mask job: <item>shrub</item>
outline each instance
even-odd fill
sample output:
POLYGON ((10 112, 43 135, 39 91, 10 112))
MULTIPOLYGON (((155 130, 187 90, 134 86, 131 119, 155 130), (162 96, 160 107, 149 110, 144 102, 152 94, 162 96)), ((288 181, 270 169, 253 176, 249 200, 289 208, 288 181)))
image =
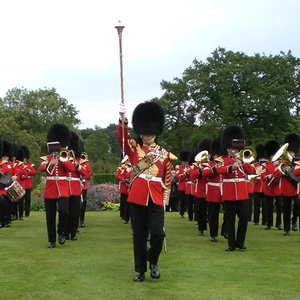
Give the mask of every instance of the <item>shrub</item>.
POLYGON ((87 195, 87 205, 86 209, 90 211, 97 211, 101 210, 112 209, 112 207, 118 207, 115 205, 110 205, 113 204, 117 204, 119 203, 119 199, 120 197, 118 184, 114 184, 104 183, 103 184, 99 184, 92 186, 89 187, 87 195))
POLYGON ((94 185, 105 183, 116 183, 116 174, 112 173, 103 173, 101 174, 94 174, 92 177, 92 181, 94 185))
POLYGON ((44 206, 43 191, 45 184, 45 176, 41 177, 40 183, 32 190, 31 195, 31 210, 34 211, 40 211, 44 210, 44 206))

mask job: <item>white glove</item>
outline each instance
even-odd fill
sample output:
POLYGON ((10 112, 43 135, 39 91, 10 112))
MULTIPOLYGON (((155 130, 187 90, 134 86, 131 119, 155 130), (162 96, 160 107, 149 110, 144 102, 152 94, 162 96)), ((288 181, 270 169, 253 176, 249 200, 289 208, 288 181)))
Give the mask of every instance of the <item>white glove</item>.
POLYGON ((124 103, 120 103, 119 110, 119 114, 122 115, 120 116, 125 115, 126 111, 126 109, 124 103))

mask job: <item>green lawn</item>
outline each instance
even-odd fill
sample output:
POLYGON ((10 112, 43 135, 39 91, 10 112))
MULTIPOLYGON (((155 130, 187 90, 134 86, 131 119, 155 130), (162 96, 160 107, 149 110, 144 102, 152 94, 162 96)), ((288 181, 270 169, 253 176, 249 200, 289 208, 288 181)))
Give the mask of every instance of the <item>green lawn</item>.
POLYGON ((0 299, 157 299, 300 299, 300 239, 299 232, 293 232, 287 237, 282 236, 282 231, 275 230, 265 231, 263 226, 255 226, 249 223, 246 241, 248 250, 229 253, 224 251, 228 243, 221 237, 217 243, 210 242, 208 235, 201 237, 197 235, 197 226, 185 219, 180 219, 178 213, 166 213, 167 253, 162 253, 159 262, 162 279, 154 281, 147 273, 144 283, 136 283, 132 281, 134 274, 132 248, 132 238, 130 226, 122 223, 117 212, 88 212, 86 218, 86 228, 81 229, 77 241, 67 241, 64 246, 58 246, 54 249, 47 249, 47 239, 44 212, 33 212, 30 218, 13 222, 11 228, 0 229, 0 299))

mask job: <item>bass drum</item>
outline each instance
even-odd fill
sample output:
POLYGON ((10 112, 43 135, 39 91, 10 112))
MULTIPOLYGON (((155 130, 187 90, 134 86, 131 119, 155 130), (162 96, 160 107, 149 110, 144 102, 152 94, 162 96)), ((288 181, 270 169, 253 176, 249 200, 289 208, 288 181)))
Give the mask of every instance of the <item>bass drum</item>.
POLYGON ((12 202, 17 202, 25 195, 25 191, 23 187, 16 181, 14 181, 9 187, 5 188, 6 191, 8 196, 12 202))

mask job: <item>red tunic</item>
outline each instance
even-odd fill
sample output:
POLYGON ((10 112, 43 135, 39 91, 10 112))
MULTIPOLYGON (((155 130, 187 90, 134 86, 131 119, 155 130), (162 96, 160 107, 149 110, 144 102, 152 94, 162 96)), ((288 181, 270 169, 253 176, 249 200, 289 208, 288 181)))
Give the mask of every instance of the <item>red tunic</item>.
POLYGON ((209 165, 202 170, 202 176, 208 180, 206 187, 206 201, 209 202, 214 202, 218 203, 223 202, 222 195, 221 187, 222 181, 222 175, 218 174, 217 171, 216 165, 218 165, 214 162, 210 162, 209 165))
POLYGON ((83 160, 85 161, 80 162, 81 167, 85 169, 86 171, 86 175, 81 175, 81 179, 83 184, 82 190, 86 190, 88 189, 88 185, 89 181, 91 178, 91 166, 88 160, 83 160))
POLYGON ((46 181, 44 191, 44 198, 49 199, 58 199, 61 197, 70 197, 69 184, 67 177, 69 173, 75 171, 75 165, 70 161, 62 162, 59 160, 57 160, 56 164, 48 168, 48 165, 53 158, 52 154, 46 157, 42 159, 44 159, 40 165, 38 169, 42 172, 46 173, 46 181))
POLYGON ((25 189, 32 189, 32 179, 31 177, 36 175, 36 170, 34 164, 27 162, 25 163, 24 164, 24 168, 26 171, 21 178, 25 183, 25 189))
MULTIPOLYGON (((150 153, 154 154, 159 159, 149 168, 132 181, 127 201, 133 203, 144 206, 148 206, 149 196, 152 200, 156 205, 164 206, 164 194, 165 188, 170 189, 171 185, 171 172, 172 168, 171 159, 172 154, 161 147, 155 144, 148 146, 142 146, 136 143, 136 141, 130 138, 127 126, 124 127, 125 150, 125 154, 127 154, 133 167, 146 155, 150 153)), ((117 137, 120 147, 122 147, 122 126, 119 122, 117 133, 117 137)))
POLYGON ((206 178, 202 176, 202 172, 203 166, 201 167, 198 166, 191 169, 190 174, 190 179, 194 181, 195 183, 195 197, 198 198, 206 198, 206 188, 207 180, 206 178), (199 169, 201 169, 200 173, 199 170, 199 169))
POLYGON ((122 166, 117 169, 116 176, 116 181, 119 182, 119 190, 120 194, 124 194, 128 195, 129 179, 130 179, 131 169, 131 165, 127 164, 123 164, 122 166))
MULTIPOLYGON (((2 160, 0 162, 0 172, 2 175, 9 174, 12 176, 13 174, 13 164, 14 163, 2 160)), ((5 189, 5 187, 1 187, 0 185, 0 195, 7 195, 7 193, 5 189)))
POLYGON ((86 169, 82 167, 81 166, 79 163, 80 162, 80 158, 74 158, 75 160, 75 162, 77 162, 79 166, 78 168, 75 168, 75 164, 73 161, 74 169, 68 173, 68 177, 69 187, 70 196, 81 196, 82 192, 82 188, 81 177, 84 177, 87 173, 86 169))
POLYGON ((187 172, 190 168, 189 165, 185 164, 181 164, 183 165, 177 166, 175 177, 177 179, 178 183, 178 191, 182 191, 185 192, 186 184, 187 179, 188 181, 188 176, 187 172))
POLYGON ((234 158, 227 156, 222 156, 224 161, 224 165, 217 168, 218 174, 223 175, 223 196, 222 194, 223 201, 238 201, 245 200, 249 199, 247 184, 245 178, 245 174, 255 174, 255 168, 249 164, 243 164, 240 168, 236 168, 233 170, 232 166, 235 162, 234 158))
POLYGON ((272 162, 266 162, 265 164, 266 170, 261 176, 262 179, 264 183, 264 194, 267 196, 276 197, 281 195, 281 191, 279 183, 279 179, 281 178, 280 172, 277 169, 277 165, 276 165, 272 162))

